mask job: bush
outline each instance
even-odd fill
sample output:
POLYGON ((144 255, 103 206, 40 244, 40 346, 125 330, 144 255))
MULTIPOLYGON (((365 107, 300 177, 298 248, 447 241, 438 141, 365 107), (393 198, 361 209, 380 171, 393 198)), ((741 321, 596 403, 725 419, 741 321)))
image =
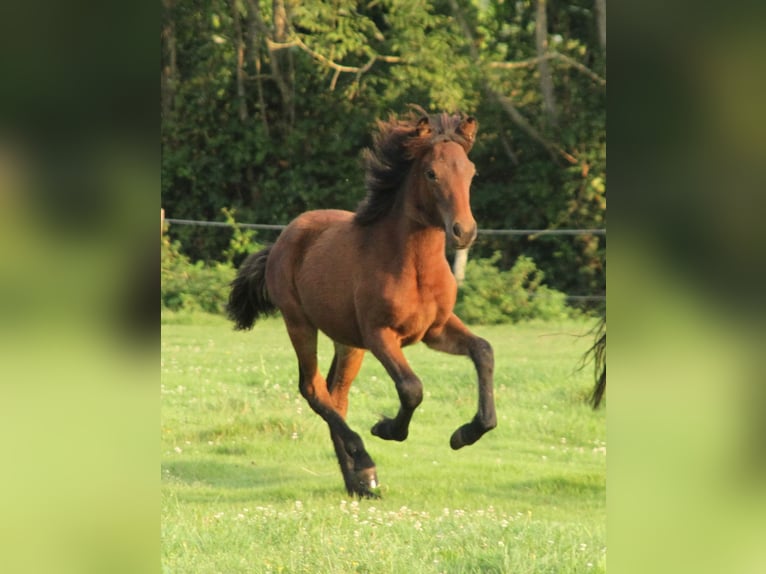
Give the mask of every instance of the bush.
POLYGON ((571 316, 573 311, 566 306, 566 295, 542 284, 545 275, 536 266, 531 258, 521 255, 509 271, 501 271, 495 266, 501 255, 497 252, 487 259, 473 259, 468 261, 465 280, 459 292, 455 312, 465 323, 480 324, 495 324, 533 319, 559 319, 571 316))
MULTIPOLYGON (((565 305, 565 295, 542 284, 544 276, 530 257, 520 256, 509 271, 501 271, 496 266, 501 254, 497 252, 489 259, 472 259, 467 263, 465 283, 459 292, 455 312, 464 322, 475 324, 495 324, 534 319, 558 319, 570 316, 574 311, 565 305)), ((209 264, 199 261, 193 263, 181 252, 179 243, 171 241, 165 234, 162 239, 161 274, 161 307, 173 311, 202 311, 215 314, 224 314, 231 282, 237 273, 232 260, 241 254, 254 252, 263 247, 253 242, 251 232, 244 232, 235 225, 235 231, 225 255, 226 261, 209 264)), ((232 218, 231 214, 226 212, 227 219, 232 218)))
POLYGON ((224 207, 220 210, 224 216, 226 221, 232 228, 232 234, 228 247, 223 253, 225 261, 231 266, 236 267, 235 260, 241 260, 250 254, 261 250, 265 246, 255 240, 256 232, 252 230, 243 230, 235 218, 236 210, 224 207))
POLYGON ((216 263, 209 266, 201 261, 192 264, 187 257, 181 253, 179 244, 164 236, 162 242, 161 271, 161 304, 163 308, 174 310, 202 311, 221 314, 225 312, 225 306, 228 299, 229 284, 234 279, 235 270, 230 263, 216 263))
POLYGON ((170 240, 167 235, 163 233, 161 249, 161 308, 173 311, 201 311, 217 314, 225 314, 225 307, 228 300, 230 285, 236 274, 236 269, 233 262, 235 258, 240 258, 247 254, 260 250, 263 246, 254 241, 254 232, 241 229, 234 219, 235 212, 224 208, 222 211, 228 223, 232 225, 233 232, 228 248, 224 253, 225 261, 209 264, 199 261, 192 263, 182 251, 179 242, 170 240))

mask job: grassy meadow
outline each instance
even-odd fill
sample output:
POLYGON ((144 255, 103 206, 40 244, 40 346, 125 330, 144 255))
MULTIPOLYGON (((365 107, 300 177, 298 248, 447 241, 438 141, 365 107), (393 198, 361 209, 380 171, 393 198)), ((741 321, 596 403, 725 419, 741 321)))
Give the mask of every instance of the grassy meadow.
MULTIPOLYGON (((593 322, 580 320, 474 328, 495 348, 495 392, 499 426, 474 445, 453 452, 448 445, 451 432, 474 416, 477 401, 476 378, 470 359, 437 353, 420 344, 406 350, 407 358, 424 383, 424 401, 415 414, 407 442, 386 442, 368 433, 381 414, 394 415, 398 406, 394 384, 369 353, 350 393, 349 424, 363 439, 378 468, 382 499, 356 500, 347 497, 326 425, 307 405, 297 390, 297 362, 280 318, 264 320, 249 333, 235 332, 227 321, 217 316, 163 313, 161 382, 162 566, 164 573, 302 573, 549 573, 604 572, 606 568, 606 437, 604 409, 593 412, 585 402, 592 385, 592 366, 579 370, 581 355, 593 341, 587 334, 593 322)), ((332 357, 331 342, 320 338, 320 362, 326 371, 332 357)))

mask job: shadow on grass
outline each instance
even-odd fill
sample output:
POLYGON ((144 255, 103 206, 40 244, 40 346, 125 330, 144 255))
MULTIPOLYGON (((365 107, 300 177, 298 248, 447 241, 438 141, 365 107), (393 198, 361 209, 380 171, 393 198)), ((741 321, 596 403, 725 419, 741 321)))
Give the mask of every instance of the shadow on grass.
POLYGON ((546 496, 584 498, 605 497, 605 485, 602 478, 594 475, 583 475, 576 477, 551 476, 533 480, 506 483, 506 488, 522 493, 538 496, 546 496))
POLYGON ((606 504, 606 488, 602 477, 595 475, 582 475, 569 477, 559 476, 551 476, 535 478, 526 480, 509 480, 495 479, 491 481, 480 480, 472 484, 468 483, 463 486, 462 492, 478 498, 482 498, 488 501, 503 500, 519 507, 530 508, 542 506, 563 506, 584 504, 597 506, 606 504))
POLYGON ((281 465, 247 462, 223 461, 216 459, 199 459, 201 460, 167 462, 162 464, 162 477, 170 485, 184 485, 183 495, 186 500, 201 502, 221 498, 232 500, 274 500, 297 499, 308 496, 345 495, 341 482, 332 477, 312 476, 301 470, 294 471, 281 465))
POLYGON ((255 485, 260 485, 281 482, 284 478, 278 468, 254 463, 232 462, 210 459, 201 459, 192 461, 177 461, 162 464, 163 476, 188 485, 203 485, 218 488, 232 489, 241 488, 251 488, 255 485))

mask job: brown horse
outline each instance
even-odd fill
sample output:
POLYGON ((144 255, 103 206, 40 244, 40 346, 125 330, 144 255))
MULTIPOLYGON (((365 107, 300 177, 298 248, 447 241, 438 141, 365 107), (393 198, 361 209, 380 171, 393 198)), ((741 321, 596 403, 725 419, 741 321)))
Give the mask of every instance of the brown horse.
POLYGON ((373 148, 365 152, 367 196, 355 213, 337 210, 308 211, 291 222, 272 246, 249 256, 242 264, 233 283, 227 310, 237 329, 249 329, 260 315, 280 310, 299 362, 299 388, 313 410, 327 422, 348 494, 372 497, 378 482, 374 463, 360 438, 346 423, 349 389, 360 368, 365 350, 371 351, 394 381, 401 405, 395 418, 382 417, 372 428, 372 434, 386 440, 405 441, 413 413, 423 398, 422 384, 406 360, 401 347, 422 341, 435 350, 471 357, 478 375, 478 412, 472 420, 455 430, 449 443, 454 450, 473 443, 496 425, 493 391, 493 352, 489 343, 471 333, 453 312, 457 288, 445 254, 446 238, 457 248, 467 248, 476 238, 477 227, 470 208, 469 195, 475 167, 468 157, 478 126, 474 117, 442 114, 379 122, 373 148), (320 330, 334 341, 335 353, 327 378, 322 378, 317 365, 317 334, 320 330))

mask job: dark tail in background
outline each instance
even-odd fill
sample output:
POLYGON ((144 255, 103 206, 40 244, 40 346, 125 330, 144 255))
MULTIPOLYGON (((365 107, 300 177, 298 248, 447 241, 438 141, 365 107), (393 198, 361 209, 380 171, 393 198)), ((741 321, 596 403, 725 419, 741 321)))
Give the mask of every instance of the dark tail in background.
POLYGON ((594 409, 598 408, 603 398, 606 388, 606 315, 604 314, 595 329, 595 341, 591 348, 586 352, 585 358, 592 355, 595 365, 595 374, 596 382, 591 397, 590 402, 594 409))
POLYGON ((232 288, 229 297, 227 308, 228 317, 235 323, 235 330, 250 330, 255 322, 261 316, 275 313, 277 309, 270 299, 267 289, 265 279, 266 263, 272 246, 270 246, 260 251, 249 255, 241 264, 236 277, 231 284, 232 288))

